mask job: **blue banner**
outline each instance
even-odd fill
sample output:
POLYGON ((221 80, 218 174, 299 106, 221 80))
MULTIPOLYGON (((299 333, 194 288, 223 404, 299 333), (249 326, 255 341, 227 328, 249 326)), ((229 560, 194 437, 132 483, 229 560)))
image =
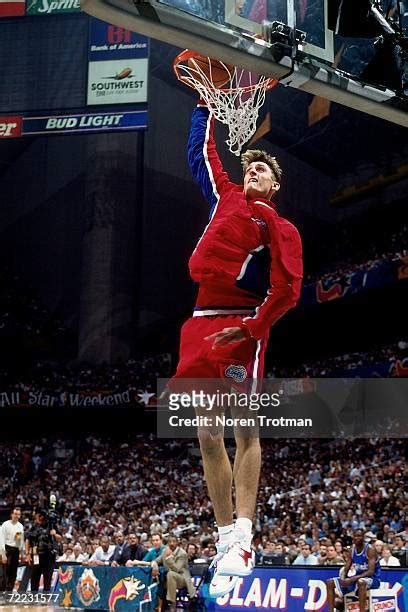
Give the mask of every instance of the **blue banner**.
POLYGON ((110 567, 94 566, 90 567, 69 565, 61 567, 59 571, 59 580, 60 606, 67 608, 80 608, 119 611, 153 610, 156 597, 156 583, 151 584, 151 575, 150 568, 146 571, 140 568, 110 567))
MULTIPOLYGON (((256 568, 248 578, 239 578, 233 592, 215 600, 208 599, 208 584, 204 584, 200 590, 200 595, 204 600, 205 608, 212 611, 248 609, 267 610, 283 610, 293 612, 315 611, 327 612, 327 598, 326 581, 339 573, 339 567, 281 567, 272 568, 256 568)), ((153 611, 156 600, 156 583, 152 584, 150 570, 138 568, 62 565, 59 572, 59 580, 60 606, 67 608, 80 608, 116 611, 153 611)), ((382 569, 380 590, 373 591, 373 611, 408 612, 408 573, 406 568, 396 569, 382 569)), ((200 582, 199 577, 195 576, 195 582, 200 582)))
POLYGON ((139 110, 141 111, 99 113, 64 115, 55 115, 40 117, 29 117, 23 119, 22 136, 30 135, 64 133, 102 132, 114 131, 147 129, 147 110, 139 110))
POLYGON ((89 61, 108 60, 131 59, 147 58, 149 50, 148 42, 148 38, 120 27, 115 26, 94 18, 90 18, 90 25, 89 61))
POLYGON ((339 277, 328 278, 321 280, 314 284, 305 285, 303 289, 300 304, 306 306, 327 302, 360 292, 366 289, 372 289, 377 288, 391 284, 408 277, 408 274, 405 272, 406 264, 403 257, 401 260, 389 261, 382 261, 371 264, 370 268, 358 270, 352 273, 346 274, 339 277))
MULTIPOLYGON (((206 598, 206 609, 211 610, 245 610, 249 609, 264 610, 283 610, 293 612, 303 612, 307 610, 313 610, 321 612, 327 612, 327 599, 326 582, 330 577, 338 576, 339 568, 313 568, 277 567, 276 569, 256 568, 249 578, 240 578, 232 593, 213 601, 206 598)), ((407 569, 402 570, 382 570, 381 585, 384 595, 377 595, 373 610, 385 610, 395 612, 408 611, 408 578, 407 569), (393 605, 392 601, 397 601, 397 606, 393 605)))

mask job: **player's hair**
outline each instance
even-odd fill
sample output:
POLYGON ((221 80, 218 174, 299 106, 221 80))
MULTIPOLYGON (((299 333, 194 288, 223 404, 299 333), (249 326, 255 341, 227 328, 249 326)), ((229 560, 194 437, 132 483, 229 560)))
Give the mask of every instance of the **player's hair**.
POLYGON ((276 182, 280 183, 281 178, 283 173, 275 157, 272 156, 262 150, 248 150, 241 155, 241 163, 243 168, 243 172, 245 173, 249 165, 254 162, 260 161, 266 163, 269 167, 276 182))

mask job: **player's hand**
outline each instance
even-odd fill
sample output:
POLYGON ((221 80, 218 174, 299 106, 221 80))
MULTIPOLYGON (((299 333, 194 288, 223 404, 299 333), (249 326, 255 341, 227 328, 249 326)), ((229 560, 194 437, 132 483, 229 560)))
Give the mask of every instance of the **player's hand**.
POLYGON ((351 586, 353 582, 352 581, 350 578, 345 578, 347 579, 340 579, 339 581, 340 585, 346 587, 351 586))
POLYGON ((240 342, 247 338, 245 332, 239 327, 227 327, 222 330, 208 336, 203 339, 206 340, 213 340, 212 349, 215 349, 220 346, 226 346, 233 343, 240 342))

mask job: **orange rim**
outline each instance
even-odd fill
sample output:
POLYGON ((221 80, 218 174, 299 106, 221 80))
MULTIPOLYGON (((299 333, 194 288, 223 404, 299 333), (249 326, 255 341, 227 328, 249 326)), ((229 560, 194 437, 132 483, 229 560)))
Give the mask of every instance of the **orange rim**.
MULTIPOLYGON (((192 59, 203 57, 200 53, 186 49, 177 55, 173 62, 173 70, 178 80, 192 89, 197 89, 185 79, 189 78, 180 73, 180 66, 192 59)), ((253 92, 260 88, 267 90, 270 90, 278 84, 278 80, 271 78, 266 78, 260 85, 259 83, 243 87, 228 88, 220 87, 206 88, 215 91, 222 91, 226 93, 233 93, 240 91, 247 93, 253 92)))

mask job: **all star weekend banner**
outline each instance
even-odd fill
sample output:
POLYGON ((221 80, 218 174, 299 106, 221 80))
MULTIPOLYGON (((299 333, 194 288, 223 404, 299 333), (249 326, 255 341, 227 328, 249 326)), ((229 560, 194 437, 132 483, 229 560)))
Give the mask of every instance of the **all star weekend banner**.
POLYGON ((148 65, 148 39, 131 31, 91 18, 90 26, 87 105, 94 105, 142 103, 147 103, 148 65))

